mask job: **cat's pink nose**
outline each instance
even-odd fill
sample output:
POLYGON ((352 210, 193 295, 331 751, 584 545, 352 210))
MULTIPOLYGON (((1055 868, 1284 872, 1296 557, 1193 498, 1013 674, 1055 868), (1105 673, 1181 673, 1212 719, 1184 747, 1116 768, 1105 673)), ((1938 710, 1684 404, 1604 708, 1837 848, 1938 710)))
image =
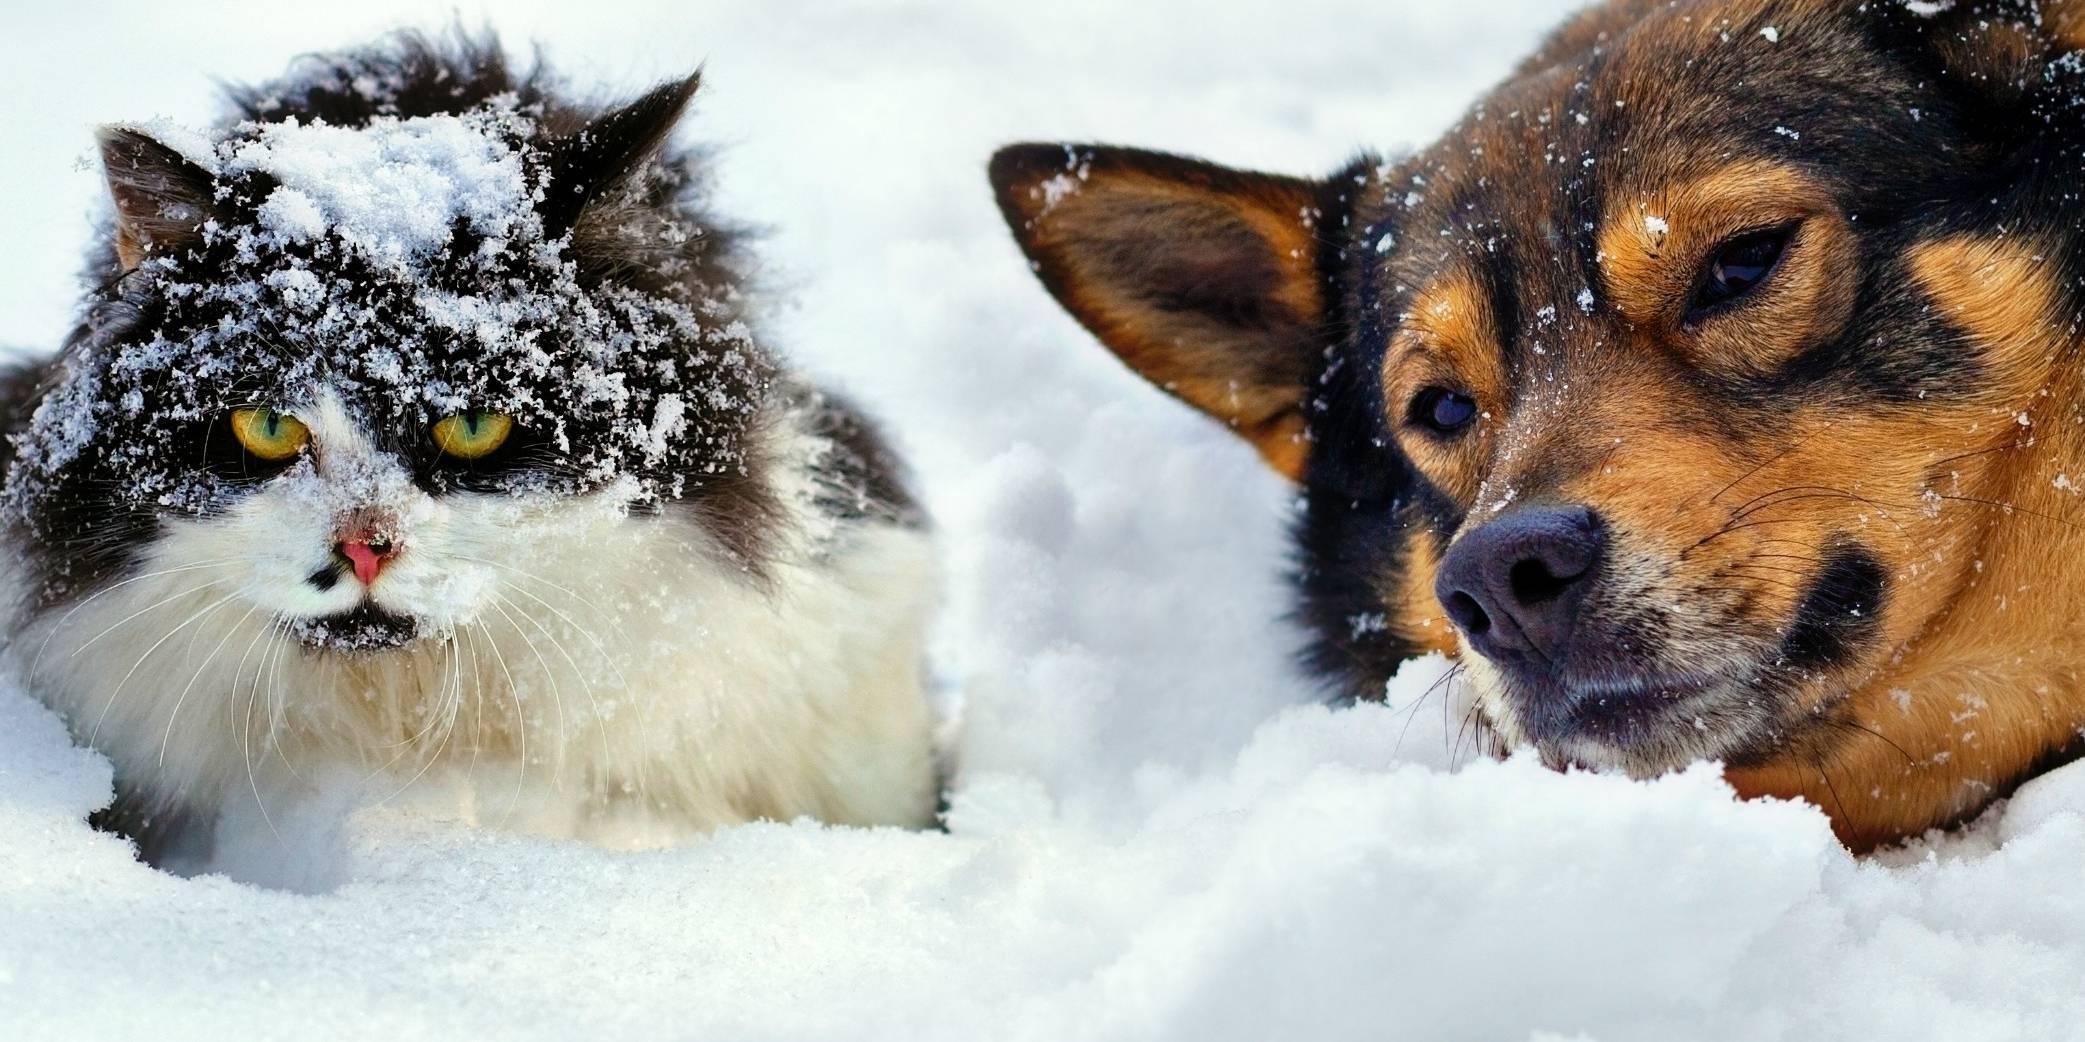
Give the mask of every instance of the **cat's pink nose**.
POLYGON ((348 559, 357 578, 365 585, 372 583, 386 563, 397 554, 397 546, 387 537, 371 537, 364 539, 345 540, 336 545, 338 552, 348 559))

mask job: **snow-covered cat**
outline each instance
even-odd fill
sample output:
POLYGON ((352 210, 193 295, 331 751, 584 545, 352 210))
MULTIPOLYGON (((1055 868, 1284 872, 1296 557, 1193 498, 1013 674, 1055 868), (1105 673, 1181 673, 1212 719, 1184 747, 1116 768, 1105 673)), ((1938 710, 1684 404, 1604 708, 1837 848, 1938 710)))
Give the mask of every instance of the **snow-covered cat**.
POLYGON ((704 210, 700 165, 665 142, 697 84, 672 82, 619 109, 592 110, 560 97, 541 70, 517 76, 495 43, 397 37, 367 51, 307 59, 282 82, 233 92, 235 119, 198 133, 146 125, 105 129, 101 145, 117 219, 92 265, 81 324, 59 356, 8 375, 2 386, 13 653, 33 690, 114 763, 131 830, 162 839, 168 824, 295 798, 310 779, 345 769, 400 789, 433 775, 465 779, 486 824, 640 844, 756 817, 918 825, 932 821, 937 791, 920 660, 935 571, 923 519, 866 421, 783 370, 746 329, 739 241, 704 210))

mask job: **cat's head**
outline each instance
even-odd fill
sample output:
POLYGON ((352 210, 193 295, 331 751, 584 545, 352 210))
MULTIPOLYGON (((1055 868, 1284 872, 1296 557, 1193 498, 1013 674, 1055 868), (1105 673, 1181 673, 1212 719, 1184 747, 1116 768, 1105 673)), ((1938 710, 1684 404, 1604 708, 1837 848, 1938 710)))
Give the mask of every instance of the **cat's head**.
POLYGON ((183 569, 320 648, 381 649, 446 632, 482 609, 489 576, 528 564, 532 543, 572 512, 690 510, 720 555, 757 568, 756 522, 772 498, 758 471, 756 428, 774 367, 743 326, 731 240, 699 211, 699 182, 690 160, 664 143, 697 86, 692 76, 605 112, 574 108, 545 90, 543 76, 511 77, 494 42, 437 45, 406 37, 369 52, 317 61, 286 82, 236 94, 241 120, 202 134, 133 126, 104 129, 101 144, 115 216, 83 325, 49 373, 6 475, 6 508, 31 537, 36 607, 62 606, 145 572, 183 569))

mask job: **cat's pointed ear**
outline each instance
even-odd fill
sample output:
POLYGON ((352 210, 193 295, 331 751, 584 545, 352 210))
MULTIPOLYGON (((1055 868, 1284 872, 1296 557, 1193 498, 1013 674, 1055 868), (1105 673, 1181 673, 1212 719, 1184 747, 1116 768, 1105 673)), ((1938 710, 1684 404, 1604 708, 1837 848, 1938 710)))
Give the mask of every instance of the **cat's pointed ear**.
POLYGON ((631 103, 607 112, 561 142, 552 158, 546 197, 540 209, 547 229, 553 237, 574 229, 589 206, 620 188, 659 153, 700 85, 700 69, 686 78, 661 85, 631 103))
POLYGON ((214 176, 172 148, 135 128, 107 125, 98 131, 101 158, 115 213, 115 253, 124 271, 131 271, 149 257, 199 243, 206 224, 216 212, 214 176))
POLYGON ((989 173, 1002 213, 1042 282, 1063 306, 1130 367, 1161 388, 1229 426, 1255 446, 1272 468, 1300 480, 1307 455, 1304 398, 1326 302, 1314 223, 1324 188, 1321 182, 1239 171, 1175 156, 1127 149, 1027 143, 1005 148, 992 157, 989 173))

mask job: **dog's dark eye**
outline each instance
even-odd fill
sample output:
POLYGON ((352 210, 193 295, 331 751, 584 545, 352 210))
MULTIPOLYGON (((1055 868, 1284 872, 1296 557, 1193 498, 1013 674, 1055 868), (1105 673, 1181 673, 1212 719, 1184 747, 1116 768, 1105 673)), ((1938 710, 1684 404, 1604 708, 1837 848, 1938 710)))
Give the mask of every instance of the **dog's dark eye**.
POLYGON ((1687 322, 1697 321, 1716 309, 1746 295, 1767 279, 1783 254, 1793 230, 1790 226, 1745 233, 1723 243, 1710 259, 1688 305, 1687 322))
POLYGON ((1443 435, 1456 433, 1471 423, 1477 416, 1477 405, 1471 397, 1462 393, 1436 387, 1423 390, 1414 398, 1409 411, 1410 421, 1443 435))

